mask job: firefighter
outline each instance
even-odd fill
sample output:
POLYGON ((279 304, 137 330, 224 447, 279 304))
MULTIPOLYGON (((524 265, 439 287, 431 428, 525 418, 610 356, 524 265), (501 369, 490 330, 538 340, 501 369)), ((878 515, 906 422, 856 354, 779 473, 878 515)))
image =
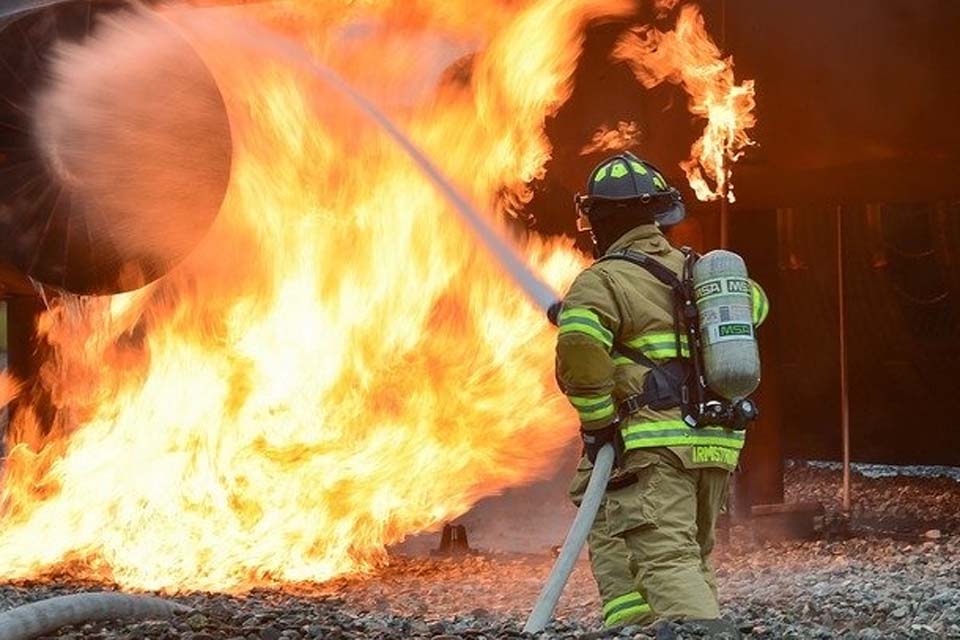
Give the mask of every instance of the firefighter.
MULTIPOLYGON (((611 535, 607 528, 605 508, 601 506, 587 539, 591 569, 601 596, 603 625, 607 628, 629 625, 648 625, 656 619, 649 605, 636 587, 637 561, 630 554, 622 538, 611 535)), ((579 507, 594 467, 585 454, 580 460, 569 491, 572 502, 579 507)), ((765 293, 755 282, 753 288, 754 323, 758 327, 765 319, 769 306, 765 293)), ((715 589, 715 583, 710 584, 715 589)))
MULTIPOLYGON (((577 501, 599 448, 610 442, 618 452, 617 470, 607 489, 604 505, 589 538, 592 565, 604 602, 604 624, 643 624, 654 619, 708 621, 722 631, 732 630, 720 619, 716 585, 709 559, 714 543, 714 525, 726 499, 730 473, 736 465, 744 440, 743 432, 714 427, 692 428, 682 421, 679 406, 623 404, 629 398, 649 398, 650 389, 645 384, 650 367, 618 351, 641 353, 647 364, 679 362, 685 345, 675 337, 673 290, 649 272, 625 260, 600 260, 577 276, 561 306, 552 313, 558 325, 557 380, 579 415, 585 455, 570 492, 577 501)), ((626 152, 603 161, 590 175, 586 195, 577 197, 579 230, 590 230, 598 259, 627 248, 647 255, 676 274, 681 272, 685 255, 670 245, 660 229, 681 222, 685 213, 681 197, 654 166, 626 152)), ((755 288, 754 323, 759 324, 768 306, 759 288, 755 288)))

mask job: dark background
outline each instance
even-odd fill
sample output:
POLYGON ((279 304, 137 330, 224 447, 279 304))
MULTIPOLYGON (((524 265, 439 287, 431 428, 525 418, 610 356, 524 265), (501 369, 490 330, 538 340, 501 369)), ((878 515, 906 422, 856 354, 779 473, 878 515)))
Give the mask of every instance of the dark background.
MULTIPOLYGON (((714 0, 701 3, 712 35, 735 58, 737 79, 756 79, 759 124, 751 133, 758 143, 734 169, 737 201, 729 210, 731 248, 744 254, 753 274, 772 297, 773 312, 761 335, 765 350, 777 354, 765 363, 765 385, 780 389, 780 430, 786 456, 837 459, 841 456, 837 226, 842 221, 842 259, 853 460, 960 464, 960 425, 951 410, 960 393, 960 112, 960 3, 949 0, 868 0, 785 2, 774 0, 714 0)), ((673 85, 644 90, 624 65, 611 62, 610 50, 625 24, 593 26, 577 74, 575 95, 547 125, 555 156, 530 208, 541 231, 573 234, 572 197, 603 154, 578 155, 598 125, 615 126, 618 120, 637 121, 643 134, 636 152, 654 162, 683 188, 692 216, 677 235, 702 251, 719 243, 719 203, 696 204, 678 167, 702 127, 687 113, 685 93, 673 85)), ((661 26, 668 29, 673 17, 667 16, 661 26)))

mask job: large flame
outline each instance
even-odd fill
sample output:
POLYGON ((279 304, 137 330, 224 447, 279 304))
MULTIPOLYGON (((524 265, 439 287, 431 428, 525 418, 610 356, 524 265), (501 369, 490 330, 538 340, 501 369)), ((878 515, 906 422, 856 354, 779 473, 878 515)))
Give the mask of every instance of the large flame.
MULTIPOLYGON (((367 569, 383 561, 385 546, 465 512, 477 499, 542 475, 575 432, 575 417, 557 391, 552 377, 553 335, 541 311, 535 310, 464 228, 406 156, 305 70, 237 38, 207 42, 192 29, 231 110, 235 155, 231 187, 221 215, 207 240, 174 274, 142 290, 111 298, 60 301, 42 316, 38 330, 51 347, 40 374, 43 397, 19 408, 8 435, 0 542, 0 575, 20 577, 56 570, 144 589, 236 590, 277 581, 321 580, 367 569)), ((242 14, 300 43, 372 98, 501 226, 505 211, 528 198, 529 182, 541 176, 550 153, 543 120, 567 100, 586 25, 594 18, 629 14, 630 0, 542 0, 485 2, 305 2, 243 9, 242 14)), ((567 243, 527 236, 520 249, 545 280, 562 290, 585 262, 567 243)), ((168 14, 169 19, 217 25, 220 10, 168 14)))
POLYGON ((680 164, 698 199, 706 201, 726 198, 731 202, 735 201, 730 175, 732 163, 737 161, 748 147, 754 144, 747 131, 755 125, 755 88, 753 79, 735 83, 733 57, 724 58, 706 29, 703 18, 695 5, 687 5, 681 8, 675 28, 669 31, 662 31, 649 26, 633 30, 621 38, 614 52, 614 57, 627 62, 645 87, 653 87, 665 81, 681 85, 690 97, 689 109, 691 113, 706 120, 704 132, 692 145, 689 159, 680 164))

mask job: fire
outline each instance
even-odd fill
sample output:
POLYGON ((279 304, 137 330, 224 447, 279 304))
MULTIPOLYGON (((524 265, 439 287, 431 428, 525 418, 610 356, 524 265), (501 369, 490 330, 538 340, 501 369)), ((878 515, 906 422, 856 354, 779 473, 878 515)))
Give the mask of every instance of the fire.
POLYGON ((4 407, 9 403, 16 398, 20 390, 20 383, 12 376, 5 372, 0 372, 0 408, 4 407))
MULTIPOLYGON (((496 213, 528 198, 530 181, 542 176, 551 151, 543 123, 568 97, 586 26, 594 18, 628 15, 629 0, 486 2, 391 2, 311 2, 233 9, 169 11, 167 18, 190 28, 229 105, 234 141, 233 175, 222 213, 208 238, 174 273, 144 289, 111 298, 59 300, 43 315, 38 330, 51 347, 39 378, 46 395, 18 409, 8 434, 0 527, 0 574, 9 579, 57 571, 141 589, 240 590, 275 582, 316 581, 367 570, 385 561, 385 546, 463 513, 478 499, 535 478, 554 465, 557 452, 575 435, 576 418, 554 386, 552 329, 462 226, 408 158, 302 67, 266 55, 240 38, 204 40, 224 15, 252 20, 298 42, 373 99, 475 202, 496 213)), ((567 242, 528 236, 519 247, 536 271, 561 291, 585 263, 567 242)), ((506 228, 505 216, 491 214, 491 222, 506 228)))
POLYGON ((706 120, 705 132, 692 145, 689 159, 680 164, 698 199, 708 201, 726 197, 731 203, 735 201, 730 175, 730 165, 738 160, 749 146, 754 144, 747 131, 755 125, 755 88, 753 80, 746 80, 739 84, 735 83, 733 57, 723 58, 718 47, 707 32, 702 15, 696 5, 687 5, 681 8, 675 28, 665 32, 649 26, 636 29, 621 38, 614 52, 614 58, 627 62, 643 85, 650 88, 667 81, 682 86, 690 98, 689 109, 691 113, 706 120))
POLYGON ((606 151, 619 151, 629 149, 638 145, 641 133, 638 125, 634 122, 618 121, 616 130, 604 125, 600 126, 594 134, 590 143, 581 148, 580 155, 586 155, 606 151))

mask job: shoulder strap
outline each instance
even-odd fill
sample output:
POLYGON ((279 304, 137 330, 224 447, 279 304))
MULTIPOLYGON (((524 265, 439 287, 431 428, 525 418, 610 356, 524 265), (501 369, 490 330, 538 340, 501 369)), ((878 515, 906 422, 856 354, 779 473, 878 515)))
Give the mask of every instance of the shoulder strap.
MULTIPOLYGON (((647 271, 661 282, 676 292, 682 285, 680 278, 668 267, 645 253, 628 249, 624 249, 604 255, 597 262, 612 260, 624 260, 640 267, 647 271)), ((640 351, 618 341, 614 341, 614 347, 618 353, 649 369, 660 369, 661 365, 655 362, 646 356, 640 351)))
POLYGON ((600 258, 597 262, 612 260, 624 260, 632 263, 644 269, 664 284, 674 289, 676 289, 681 286, 681 280, 669 267, 651 257, 645 253, 627 249, 622 250, 610 253, 600 258))

